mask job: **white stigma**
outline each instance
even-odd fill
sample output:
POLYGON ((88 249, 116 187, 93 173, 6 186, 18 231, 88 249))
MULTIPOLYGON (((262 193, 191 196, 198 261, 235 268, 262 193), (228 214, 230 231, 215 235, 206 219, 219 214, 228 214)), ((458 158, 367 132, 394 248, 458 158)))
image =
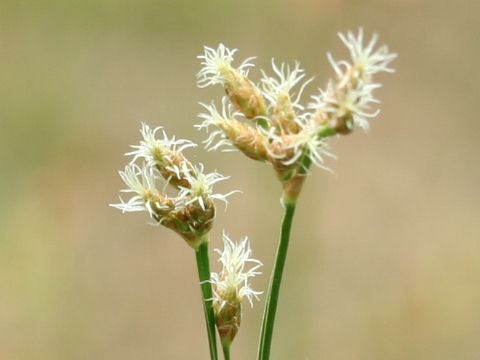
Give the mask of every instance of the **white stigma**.
POLYGON ((222 265, 222 269, 219 274, 215 273, 211 273, 211 280, 213 284, 214 298, 214 302, 220 305, 220 310, 227 302, 235 302, 240 303, 245 296, 252 307, 253 305, 253 298, 257 299, 262 292, 253 290, 250 285, 250 279, 262 273, 256 270, 263 265, 260 261, 251 257, 252 251, 247 237, 237 243, 233 242, 224 232, 223 237, 224 247, 223 251, 216 249, 215 250, 220 256, 219 261, 222 265), (246 268, 248 264, 253 265, 248 269, 246 268))
MULTIPOLYGON (((204 46, 204 54, 197 57, 199 59, 203 60, 201 63, 203 67, 197 75, 197 85, 202 88, 211 85, 220 84, 224 85, 225 79, 225 72, 233 70, 231 64, 233 61, 233 56, 238 49, 231 50, 220 43, 217 49, 204 46)), ((245 60, 237 69, 242 75, 247 76, 248 74, 248 68, 254 66, 250 61, 254 59, 254 56, 245 60)))

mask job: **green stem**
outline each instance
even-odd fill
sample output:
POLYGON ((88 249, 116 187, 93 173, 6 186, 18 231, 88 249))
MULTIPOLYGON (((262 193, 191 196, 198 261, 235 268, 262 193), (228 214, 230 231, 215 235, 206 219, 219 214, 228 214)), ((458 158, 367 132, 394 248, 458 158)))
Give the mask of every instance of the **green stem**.
MULTIPOLYGON (((274 266, 271 277, 264 310, 260 339, 258 354, 258 360, 268 360, 270 356, 270 352, 277 305, 280 287, 289 244, 292 223, 298 197, 300 193, 306 175, 312 163, 308 151, 299 162, 300 165, 296 176, 300 181, 296 184, 297 188, 291 193, 289 193, 290 188, 284 184, 284 191, 282 201, 285 207, 285 213, 282 222, 280 240, 277 251, 274 266)), ((296 181, 294 178, 290 181, 296 181)))
POLYGON ((212 303, 212 290, 210 281, 210 272, 208 252, 208 240, 203 242, 196 251, 196 260, 202 295, 203 305, 206 321, 210 353, 211 360, 218 360, 216 339, 215 322, 215 318, 212 303))
POLYGON ((224 360, 230 360, 230 345, 224 346, 226 345, 222 345, 224 357, 224 360))
POLYGON ((284 204, 285 208, 285 212, 282 224, 280 241, 278 247, 275 262, 270 281, 269 288, 266 300, 263 318, 259 348, 258 353, 258 360, 268 360, 270 355, 271 344, 277 304, 282 277, 287 254, 291 228, 294 212, 295 212, 296 202, 286 202, 284 204))

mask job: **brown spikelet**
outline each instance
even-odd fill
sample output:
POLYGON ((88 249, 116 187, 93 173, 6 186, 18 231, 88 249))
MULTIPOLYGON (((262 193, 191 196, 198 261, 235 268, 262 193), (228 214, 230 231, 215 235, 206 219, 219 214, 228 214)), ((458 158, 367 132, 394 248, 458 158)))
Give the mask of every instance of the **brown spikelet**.
POLYGON ((268 158, 267 151, 267 138, 265 134, 259 130, 253 127, 237 121, 230 121, 226 120, 219 123, 219 125, 222 129, 226 137, 231 141, 233 145, 250 158, 260 161, 264 161, 268 158))
POLYGON ((296 116, 291 103, 289 95, 282 94, 277 98, 277 102, 273 108, 271 118, 272 126, 274 126, 279 134, 295 134, 300 131, 300 127, 296 121, 296 116))
POLYGON ((265 117, 267 114, 267 107, 264 99, 261 93, 255 85, 244 75, 234 69, 230 69, 228 76, 225 76, 224 86, 225 90, 233 105, 249 119, 254 119, 258 117, 265 117))
POLYGON ((218 310, 218 303, 215 310, 216 316, 216 323, 219 335, 223 345, 228 346, 231 344, 235 337, 238 332, 241 322, 241 303, 233 302, 227 302, 218 310))

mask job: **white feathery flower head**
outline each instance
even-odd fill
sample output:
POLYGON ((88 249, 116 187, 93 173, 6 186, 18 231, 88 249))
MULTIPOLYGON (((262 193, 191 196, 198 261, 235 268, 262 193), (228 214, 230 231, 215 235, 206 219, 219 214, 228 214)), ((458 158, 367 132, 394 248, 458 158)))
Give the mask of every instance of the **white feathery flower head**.
MULTIPOLYGON (((230 50, 222 44, 219 44, 218 48, 216 49, 204 46, 204 54, 196 57, 202 60, 203 67, 197 75, 198 80, 197 85, 201 88, 211 85, 220 84, 224 85, 225 78, 225 74, 233 69, 231 65, 233 61, 233 56, 237 51, 237 49, 230 50)), ((248 68, 254 66, 250 61, 256 58, 254 57, 250 57, 243 61, 243 63, 236 69, 241 74, 247 76, 248 74, 248 68)))
POLYGON ((349 31, 346 35, 341 33, 338 34, 342 41, 349 50, 352 62, 352 65, 346 61, 335 61, 330 53, 328 54, 328 58, 337 75, 342 75, 342 66, 348 70, 355 69, 364 80, 369 81, 369 78, 374 74, 382 71, 387 72, 394 72, 394 69, 388 67, 388 64, 398 56, 394 53, 389 53, 388 47, 384 45, 374 51, 374 48, 378 39, 378 35, 374 34, 369 42, 365 47, 363 44, 363 30, 361 27, 356 35, 349 31))
POLYGON ((320 90, 320 95, 311 97, 314 101, 307 107, 327 114, 329 119, 339 119, 346 115, 350 115, 353 123, 345 123, 351 131, 355 127, 360 127, 366 131, 370 128, 368 119, 377 116, 379 111, 370 111, 370 103, 380 103, 372 94, 374 90, 382 85, 372 82, 372 75, 378 72, 395 72, 387 65, 398 56, 389 52, 386 44, 374 51, 378 38, 375 33, 367 45, 363 45, 363 29, 359 28, 358 36, 349 31, 346 35, 339 33, 340 38, 349 50, 352 63, 344 60, 335 61, 330 53, 326 54, 337 76, 337 81, 330 80, 325 91, 320 90))
POLYGON ((205 199, 215 199, 223 201, 226 204, 228 204, 227 197, 234 193, 239 192, 239 190, 235 190, 225 194, 217 194, 213 192, 213 185, 220 181, 228 179, 230 177, 224 176, 217 172, 209 173, 204 173, 204 166, 201 162, 192 169, 188 167, 184 163, 181 169, 182 177, 190 184, 189 188, 180 186, 180 191, 177 198, 178 202, 187 205, 197 202, 204 211, 205 209, 205 199))
POLYGON ((243 238, 240 242, 236 243, 231 240, 224 232, 223 237, 224 247, 223 252, 216 248, 215 250, 220 256, 219 261, 222 265, 222 269, 220 273, 211 273, 211 279, 214 296, 213 301, 220 309, 229 302, 240 303, 245 296, 247 298, 251 306, 253 306, 253 297, 258 300, 258 296, 263 292, 253 290, 250 285, 250 279, 262 273, 256 270, 263 265, 260 261, 251 257, 252 251, 247 237, 243 238), (248 263, 254 265, 249 269, 245 269, 248 263))
MULTIPOLYGON (((265 97, 274 105, 277 101, 279 96, 283 95, 291 97, 290 92, 305 76, 304 70, 300 68, 299 62, 295 62, 293 69, 287 64, 281 62, 280 68, 277 66, 272 58, 272 68, 279 79, 267 76, 262 69, 262 83, 265 97)), ((292 101, 292 106, 299 109, 303 109, 303 105, 298 104, 304 89, 314 78, 310 78, 302 84, 297 96, 292 101)))
POLYGON ((131 145, 135 150, 124 154, 134 156, 130 163, 134 163, 138 158, 144 158, 149 165, 154 166, 158 160, 155 157, 161 154, 164 157, 168 157, 170 153, 174 152, 179 153, 188 148, 197 146, 197 144, 185 139, 177 139, 173 135, 170 139, 162 126, 151 129, 147 124, 142 123, 141 133, 143 138, 140 142, 140 145, 131 145), (156 133, 161 130, 162 134, 162 139, 156 139, 156 133))
MULTIPOLYGON (((155 184, 157 177, 155 174, 155 169, 145 164, 141 167, 136 164, 128 164, 123 171, 119 171, 120 176, 127 186, 128 188, 120 191, 127 193, 132 193, 136 194, 126 202, 120 197, 120 204, 111 204, 109 205, 125 212, 147 211, 152 217, 154 213, 151 206, 152 197, 159 194, 155 184)), ((156 206, 160 206, 157 202, 156 206)))
POLYGON ((222 97, 222 113, 219 112, 214 104, 209 105, 202 103, 199 104, 207 110, 207 113, 201 113, 197 116, 204 121, 201 123, 193 126, 199 130, 205 129, 208 133, 211 126, 215 127, 215 131, 210 132, 209 137, 205 140, 203 142, 208 151, 213 151, 222 148, 222 151, 226 152, 231 151, 236 151, 236 149, 230 141, 226 138, 225 134, 220 125, 227 122, 236 122, 238 117, 242 116, 240 112, 234 109, 234 107, 230 104, 227 96, 222 97))

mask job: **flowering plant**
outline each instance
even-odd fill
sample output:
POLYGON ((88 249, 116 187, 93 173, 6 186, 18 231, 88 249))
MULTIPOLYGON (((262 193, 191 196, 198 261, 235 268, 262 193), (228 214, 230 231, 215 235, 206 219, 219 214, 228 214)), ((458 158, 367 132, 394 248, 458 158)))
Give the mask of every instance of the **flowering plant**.
MULTIPOLYGON (((319 90, 305 107, 300 101, 303 91, 313 79, 305 79, 305 73, 297 61, 292 67, 283 63, 278 65, 272 60, 273 77, 262 71, 261 83, 257 85, 248 78, 253 58, 246 59, 236 68, 232 66, 237 49, 231 50, 221 44, 216 48, 205 47, 203 55, 199 56, 203 67, 197 75, 199 88, 220 84, 225 91, 220 112, 214 104, 201 104, 206 111, 198 115, 203 121, 195 127, 208 131, 209 135, 204 142, 208 150, 238 150, 251 159, 270 163, 283 187, 282 202, 285 210, 278 247, 266 299, 257 360, 269 360, 278 298, 290 237, 292 223, 297 201, 312 164, 328 170, 324 163, 325 157, 335 157, 329 150, 329 137, 349 134, 357 128, 369 129, 369 120, 379 114, 370 107, 379 102, 372 94, 381 85, 372 78, 377 72, 394 72, 388 65, 396 57, 385 45, 375 49, 377 34, 364 46, 363 29, 357 33, 338 34, 350 53, 350 61, 334 59, 331 53, 327 55, 335 73, 335 78, 328 80, 326 87, 319 90)), ((223 235, 224 251, 217 250, 223 267, 220 273, 210 273, 208 248, 210 231, 215 217, 215 200, 225 201, 230 194, 217 194, 213 192, 214 183, 227 179, 216 172, 205 173, 203 164, 193 165, 182 152, 197 145, 188 140, 169 138, 162 128, 152 129, 143 123, 141 131, 143 139, 129 154, 133 159, 120 174, 128 188, 122 191, 135 194, 128 200, 112 205, 124 212, 145 211, 158 223, 178 233, 195 251, 207 325, 211 360, 218 360, 215 327, 219 333, 225 360, 230 359, 230 346, 240 326, 242 303, 244 296, 251 304, 262 293, 252 289, 249 280, 259 274, 260 261, 251 257, 252 252, 247 238, 236 244, 227 235, 223 235), (166 186, 172 186, 177 192, 176 196, 167 195, 166 186), (156 185, 162 178, 164 183, 162 191, 156 185), (163 138, 157 139, 155 134, 161 130, 163 138)))

